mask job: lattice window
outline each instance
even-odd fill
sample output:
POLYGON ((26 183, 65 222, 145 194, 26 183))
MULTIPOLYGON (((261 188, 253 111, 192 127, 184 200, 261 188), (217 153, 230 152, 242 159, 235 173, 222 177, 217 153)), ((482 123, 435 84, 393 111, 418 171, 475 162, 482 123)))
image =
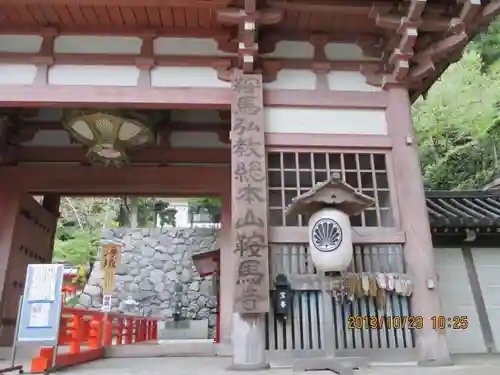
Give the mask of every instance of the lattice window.
POLYGON ((307 218, 300 216, 285 217, 285 209, 297 195, 307 192, 315 184, 323 181, 330 177, 333 172, 340 172, 343 180, 364 194, 375 198, 375 204, 360 215, 351 218, 351 225, 358 227, 390 227, 394 226, 393 212, 391 207, 389 185, 388 181, 386 155, 381 153, 352 153, 318 152, 291 152, 269 151, 268 156, 268 171, 270 226, 307 226, 307 218))

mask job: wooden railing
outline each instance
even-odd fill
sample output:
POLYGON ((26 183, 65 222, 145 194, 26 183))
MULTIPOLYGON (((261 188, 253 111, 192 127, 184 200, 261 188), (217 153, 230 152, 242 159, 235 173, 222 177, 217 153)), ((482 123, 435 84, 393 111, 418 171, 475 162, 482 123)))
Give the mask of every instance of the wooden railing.
MULTIPOLYGON (((141 342, 157 340, 158 318, 126 315, 113 313, 105 313, 100 311, 78 308, 64 307, 61 315, 59 335, 59 348, 56 358, 56 367, 66 367, 95 360, 103 357, 105 348, 115 345, 130 344, 141 342)), ((45 347, 40 350, 39 356, 32 359, 31 368, 31 373, 42 373, 53 367, 54 349, 45 347)))

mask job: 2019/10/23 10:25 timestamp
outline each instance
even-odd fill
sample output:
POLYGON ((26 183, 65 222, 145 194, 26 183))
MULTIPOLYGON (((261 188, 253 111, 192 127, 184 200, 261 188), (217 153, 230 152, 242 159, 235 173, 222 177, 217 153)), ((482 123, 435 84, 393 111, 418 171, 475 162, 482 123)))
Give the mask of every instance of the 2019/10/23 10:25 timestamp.
POLYGON ((468 316, 453 316, 449 317, 443 316, 433 316, 429 319, 425 319, 421 316, 384 316, 380 317, 358 316, 352 316, 348 318, 347 324, 349 329, 423 329, 424 325, 432 327, 432 329, 443 329, 464 330, 468 328, 468 316))

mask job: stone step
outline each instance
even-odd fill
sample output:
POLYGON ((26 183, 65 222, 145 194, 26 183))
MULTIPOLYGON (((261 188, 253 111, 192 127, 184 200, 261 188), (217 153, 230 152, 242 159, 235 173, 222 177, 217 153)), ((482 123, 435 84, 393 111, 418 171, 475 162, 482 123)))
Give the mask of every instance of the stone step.
POLYGON ((111 358, 136 358, 159 357, 201 356, 215 356, 217 353, 217 345, 211 340, 163 340, 157 343, 156 342, 127 345, 117 345, 110 348, 106 349, 106 357, 111 358))

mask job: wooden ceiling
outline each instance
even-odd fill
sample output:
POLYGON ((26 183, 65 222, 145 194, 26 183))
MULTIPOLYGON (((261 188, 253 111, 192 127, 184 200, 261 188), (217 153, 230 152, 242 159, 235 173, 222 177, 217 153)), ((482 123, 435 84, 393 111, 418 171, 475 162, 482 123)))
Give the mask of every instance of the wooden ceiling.
MULTIPOLYGON (((105 2, 98 0, 0 0, 0 28, 5 30, 53 26, 60 31, 75 29, 88 29, 133 28, 161 30, 162 29, 176 29, 180 32, 186 29, 219 29, 228 27, 218 22, 217 11, 227 8, 243 8, 245 2, 220 0, 205 1, 189 0, 184 1, 176 0, 110 0, 105 2)), ((282 18, 278 25, 272 27, 273 30, 296 31, 289 36, 293 37, 301 32, 352 33, 379 33, 384 31, 376 27, 375 18, 368 18, 373 6, 384 12, 390 10, 404 13, 410 1, 391 1, 373 0, 369 1, 353 0, 348 1, 306 0, 266 0, 259 3, 259 8, 282 10, 282 18)), ((437 15, 453 11, 454 0, 440 0, 429 2, 427 13, 437 15), (449 7, 443 6, 450 3, 449 7)))

